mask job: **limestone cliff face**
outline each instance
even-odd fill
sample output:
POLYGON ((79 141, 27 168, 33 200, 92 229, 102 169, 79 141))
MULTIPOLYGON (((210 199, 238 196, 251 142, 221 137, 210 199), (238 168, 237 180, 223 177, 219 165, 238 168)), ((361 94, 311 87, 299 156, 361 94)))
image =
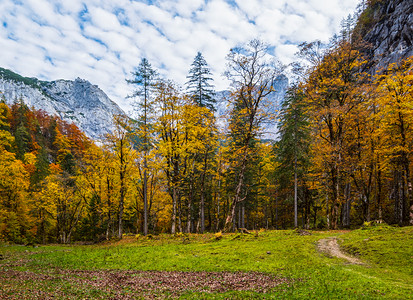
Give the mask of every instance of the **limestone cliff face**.
POLYGON ((97 86, 85 80, 78 78, 73 81, 69 80, 41 81, 35 78, 29 78, 23 77, 9 70, 0 68, 0 97, 6 98, 6 103, 11 104, 18 99, 22 99, 27 106, 46 111, 49 115, 55 115, 68 122, 76 124, 89 137, 96 140, 108 133, 112 132, 114 128, 113 115, 124 114, 117 104, 110 100, 106 94, 97 86))
POLYGON ((413 0, 382 0, 375 3, 366 9, 360 17, 358 26, 364 22, 364 39, 372 46, 371 51, 371 55, 376 63, 376 70, 405 58, 413 55, 413 0))

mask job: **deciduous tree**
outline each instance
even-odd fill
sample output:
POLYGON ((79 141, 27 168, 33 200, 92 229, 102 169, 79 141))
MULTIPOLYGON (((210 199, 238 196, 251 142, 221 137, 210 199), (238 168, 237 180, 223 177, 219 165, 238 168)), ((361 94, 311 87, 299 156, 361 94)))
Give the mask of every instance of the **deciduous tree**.
POLYGON ((232 48, 227 58, 227 70, 225 74, 231 82, 233 90, 231 98, 233 103, 230 125, 230 129, 233 140, 233 151, 236 157, 233 162, 237 164, 236 186, 225 223, 224 230, 229 232, 232 227, 232 222, 234 218, 236 205, 244 200, 242 193, 252 142, 258 135, 260 130, 260 126, 264 119, 268 117, 268 113, 266 103, 267 96, 274 91, 273 82, 280 73, 280 69, 274 62, 269 60, 266 45, 258 40, 253 40, 243 47, 232 48))

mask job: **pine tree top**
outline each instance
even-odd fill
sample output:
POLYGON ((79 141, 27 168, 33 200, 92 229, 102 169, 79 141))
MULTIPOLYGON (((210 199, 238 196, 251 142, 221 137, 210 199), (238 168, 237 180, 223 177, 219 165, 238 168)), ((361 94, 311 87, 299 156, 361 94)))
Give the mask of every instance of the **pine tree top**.
POLYGON ((187 77, 189 79, 186 84, 188 93, 197 104, 202 107, 206 107, 215 112, 215 106, 216 100, 214 99, 215 93, 213 84, 209 83, 213 80, 211 76, 211 72, 206 61, 200 52, 198 52, 192 64, 187 77))

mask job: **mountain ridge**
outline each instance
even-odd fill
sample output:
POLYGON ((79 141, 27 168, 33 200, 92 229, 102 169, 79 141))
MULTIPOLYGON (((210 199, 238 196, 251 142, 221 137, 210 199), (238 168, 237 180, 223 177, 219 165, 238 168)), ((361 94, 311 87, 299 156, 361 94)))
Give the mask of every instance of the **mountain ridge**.
POLYGON ((84 79, 66 80, 62 79, 50 81, 43 81, 36 78, 24 77, 8 69, 0 68, 0 93, 8 105, 21 98, 27 106, 43 110, 52 115, 55 115, 68 122, 76 124, 88 137, 96 140, 111 132, 114 128, 114 124, 113 117, 120 114, 125 115, 124 111, 114 102, 97 86, 84 79))

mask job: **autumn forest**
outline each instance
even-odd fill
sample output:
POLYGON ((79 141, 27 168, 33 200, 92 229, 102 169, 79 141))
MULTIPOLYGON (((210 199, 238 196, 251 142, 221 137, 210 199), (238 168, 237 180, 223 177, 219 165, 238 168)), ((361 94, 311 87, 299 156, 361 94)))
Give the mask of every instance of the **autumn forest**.
POLYGON ((225 76, 231 82, 230 93, 224 97, 229 113, 218 121, 214 84, 206 61, 199 52, 190 67, 185 88, 161 78, 148 60, 143 59, 127 81, 136 90, 129 98, 136 111, 131 118, 121 115, 115 117, 116 130, 98 141, 91 140, 74 125, 26 106, 20 98, 9 107, 4 100, 0 104, 0 239, 17 243, 38 243, 84 241, 96 242, 111 239, 120 239, 126 234, 230 232, 238 228, 255 229, 284 229, 288 228, 321 229, 353 228, 371 221, 402 225, 413 225, 412 167, 413 123, 413 60, 409 58, 378 70, 369 56, 368 45, 361 42, 354 29, 344 26, 342 32, 327 45, 317 42, 301 44, 296 63, 291 66, 294 78, 282 103, 275 109, 270 100, 276 78, 286 70, 267 55, 267 46, 258 39, 232 49, 228 55, 225 76), (277 124, 279 133, 274 141, 263 136, 265 124, 277 124))

